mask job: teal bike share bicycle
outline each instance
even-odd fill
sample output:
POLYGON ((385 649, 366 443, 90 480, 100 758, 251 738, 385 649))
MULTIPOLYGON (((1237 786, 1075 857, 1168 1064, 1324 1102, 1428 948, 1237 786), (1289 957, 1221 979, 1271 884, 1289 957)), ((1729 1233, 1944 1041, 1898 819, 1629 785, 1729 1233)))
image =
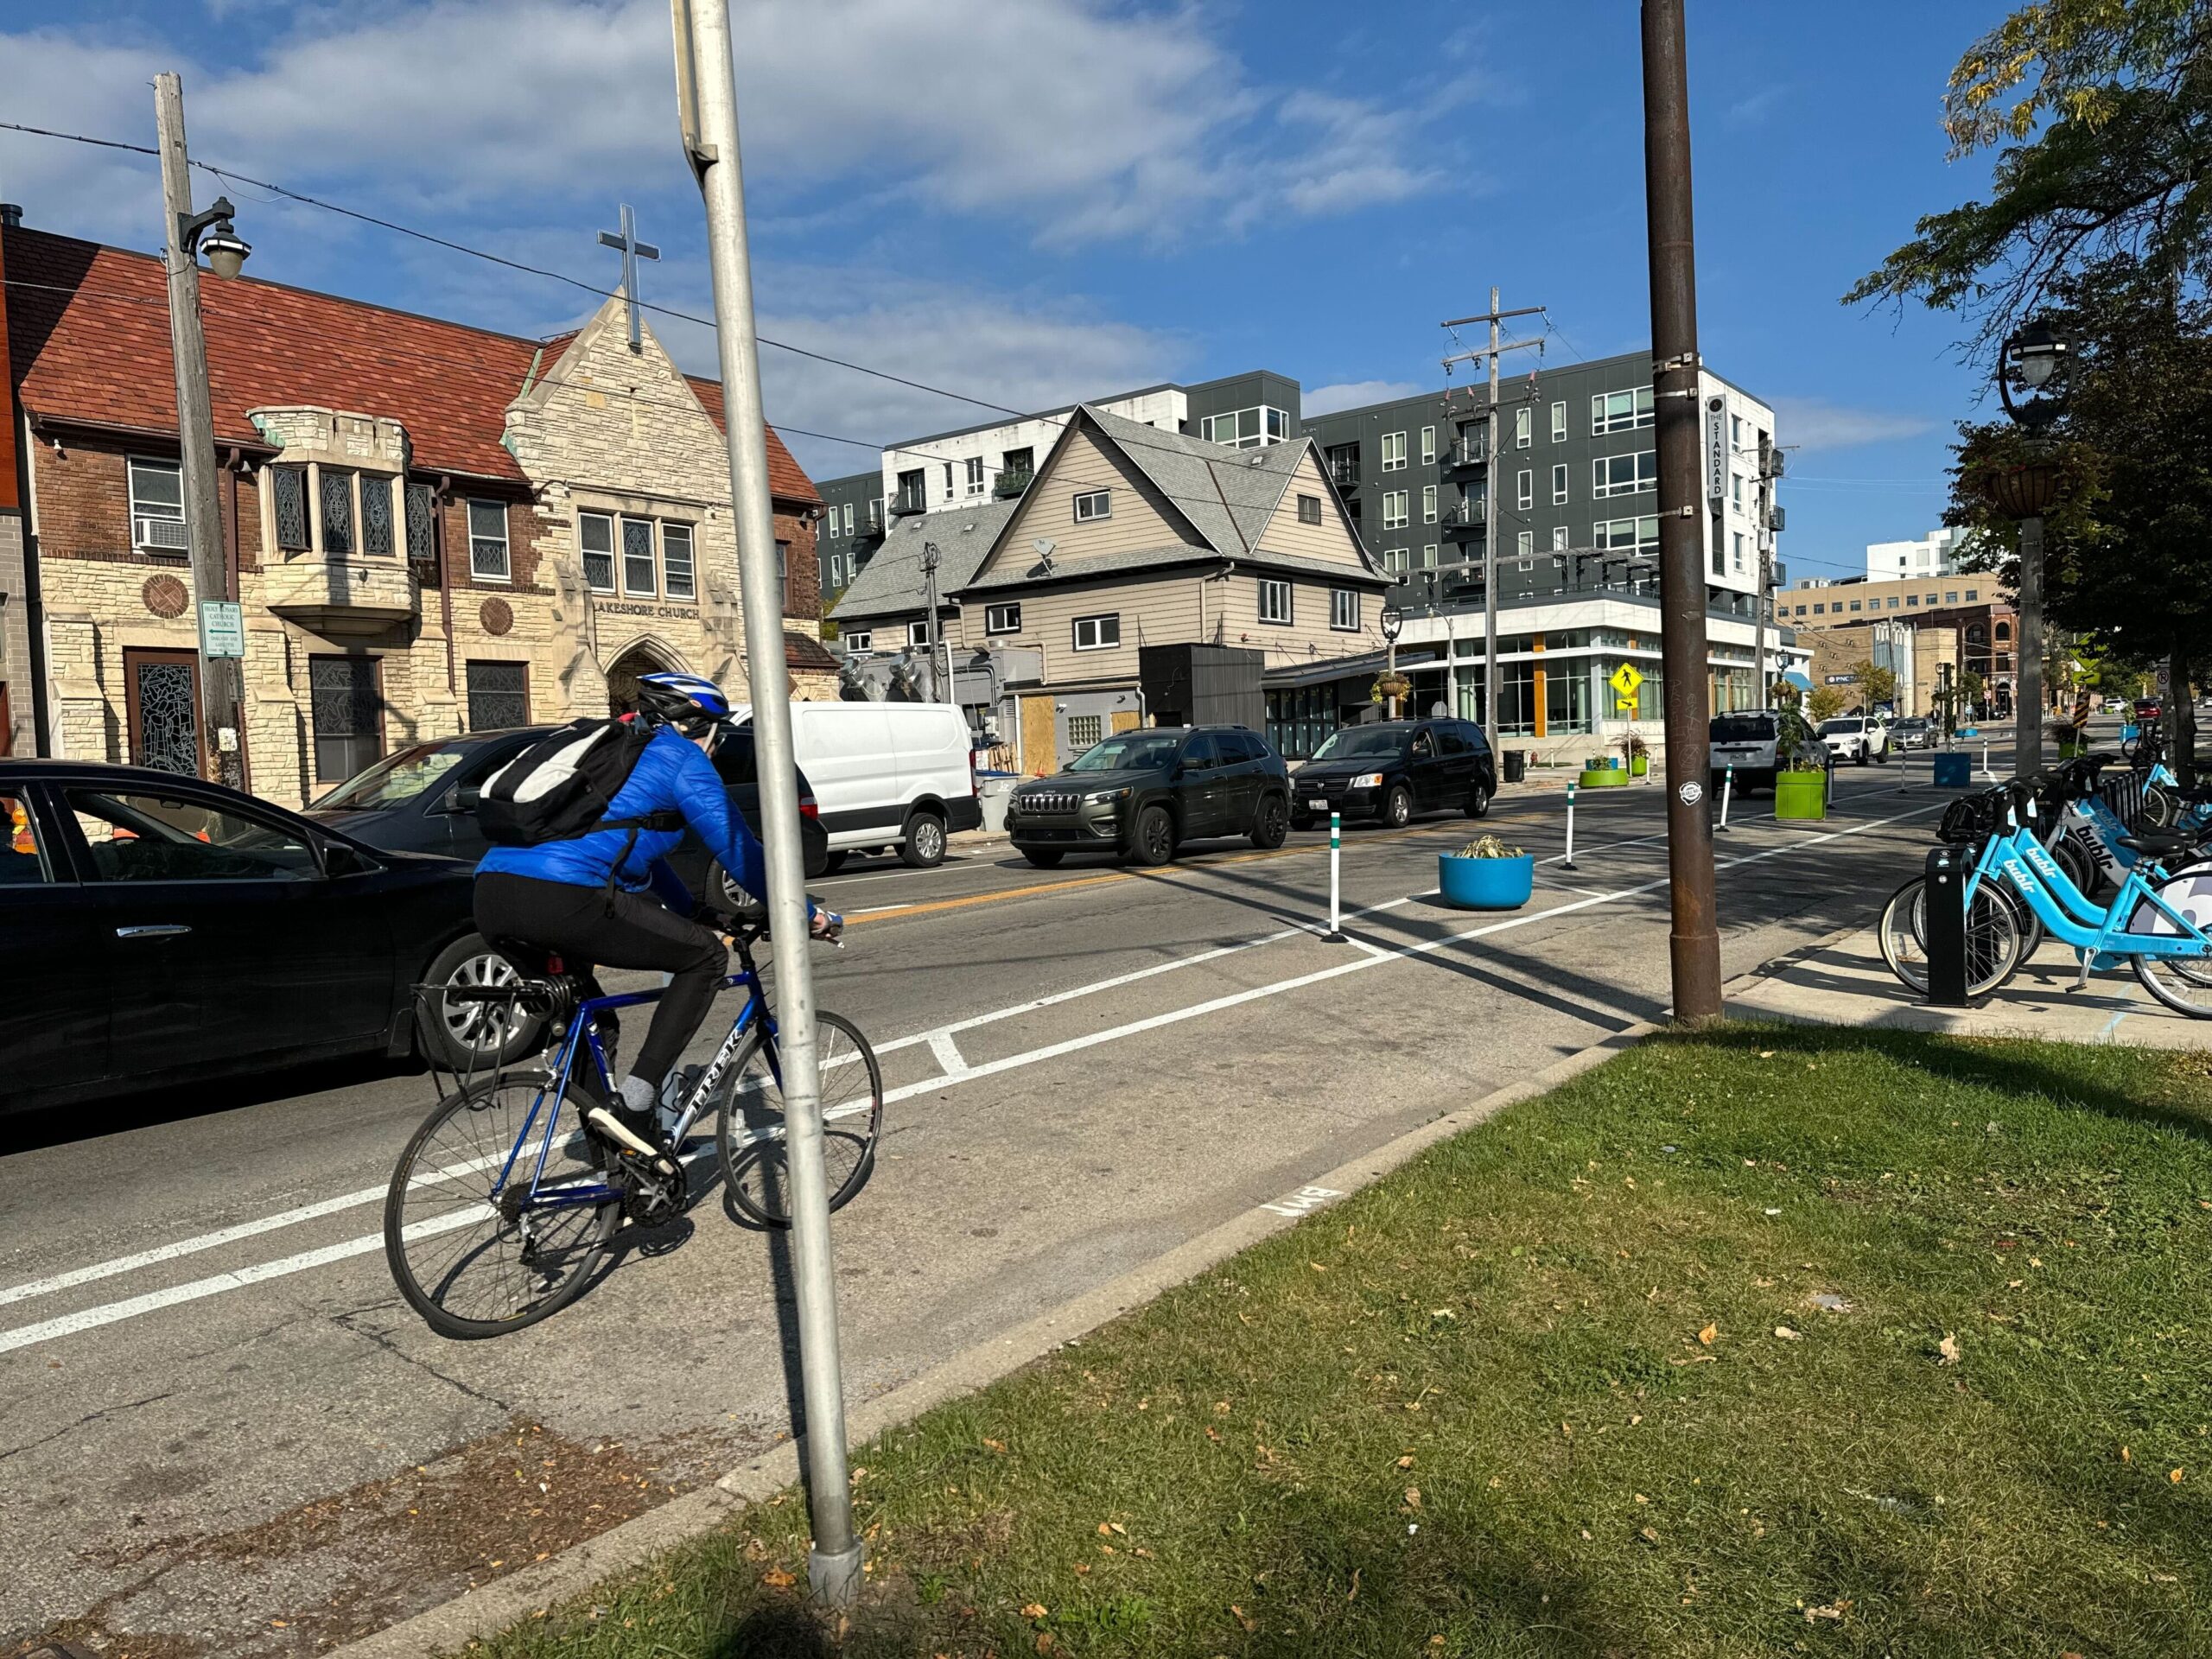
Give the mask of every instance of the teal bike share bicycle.
MULTIPOLYGON (((1938 838, 1974 849, 1966 885, 1967 989, 1980 995, 2002 986, 2044 935, 2074 949, 2081 965, 2078 989, 2091 972, 2129 967, 2155 1000, 2192 1018, 2212 1018, 2212 867, 2194 831, 2143 829, 2119 838, 2120 849, 2134 855, 2108 901, 2100 904, 2083 890, 2045 845, 2037 828, 2048 795, 2063 796, 2080 786, 2081 772, 2068 775, 2031 778, 1952 803, 1938 838)), ((1885 908, 1878 931, 1885 961, 1905 984, 1924 993, 1928 982, 1923 886, 1917 880, 1897 890, 1885 908)))

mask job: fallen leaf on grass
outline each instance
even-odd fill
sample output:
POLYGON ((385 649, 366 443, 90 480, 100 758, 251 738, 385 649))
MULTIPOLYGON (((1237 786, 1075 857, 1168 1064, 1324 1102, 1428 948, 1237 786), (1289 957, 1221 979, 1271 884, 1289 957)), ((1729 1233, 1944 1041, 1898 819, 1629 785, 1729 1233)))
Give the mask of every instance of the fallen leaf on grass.
POLYGON ((1224 1438, 1220 1432, 1210 1425, 1205 1427, 1205 1433, 1209 1440, 1217 1443, 1221 1442, 1224 1438))
POLYGON ((2124 1463, 2132 1462, 2132 1455, 2130 1448, 2126 1446, 2122 1446, 2120 1449, 2120 1459, 2124 1463))
POLYGON ((1937 1345, 1939 1364, 1948 1365, 1958 1363, 1961 1357, 1961 1350, 1955 1334, 1948 1332, 1937 1345))
POLYGON ((1047 1617, 1047 1609, 1040 1604, 1033 1602, 1024 1605, 1021 1610, 1022 1618, 1033 1620, 1040 1619, 1047 1617))
MULTIPOLYGON (((1404 1492, 1404 1503, 1408 1509, 1418 1510, 1421 1505, 1421 1496, 1418 1487, 1408 1487, 1404 1492)), ((2178 1480, 2178 1471, 2175 1478, 2178 1480)))
POLYGON ((1846 1599, 1832 1605, 1804 1609, 1805 1620, 1809 1624, 1818 1619, 1841 1621, 1852 1603, 1846 1599))
POLYGON ((796 1581, 795 1576, 789 1572, 779 1568, 772 1568, 761 1576, 761 1582, 765 1586, 773 1589, 782 1589, 791 1587, 796 1581))
POLYGON ((1396 1459, 1395 1466, 1400 1469, 1409 1469, 1414 1465, 1414 1459, 1413 1455, 1408 1454, 1396 1459))
POLYGON ((1659 1541, 1658 1535, 1654 1528, 1647 1526, 1639 1529, 1638 1537, 1646 1542, 1656 1544, 1659 1541))
POLYGON ((1717 1338, 1717 1323, 1709 1323, 1698 1332, 1698 1339, 1700 1344, 1707 1346, 1712 1345, 1717 1338))
POLYGON ((1359 1583, 1362 1569, 1355 1568, 1351 1577, 1350 1587, 1346 1599, 1350 1601, 1355 1599, 1358 1592, 1359 1583))
POLYGON ((2170 1482, 2177 1484, 2181 1483, 2183 1478, 2183 1471, 2178 1467, 2170 1471, 2169 1477, 2170 1482))
POLYGON ((1255 1632, 1258 1630, 1258 1622, 1246 1614, 1241 1606, 1231 1604, 1229 1610, 1248 1634, 1255 1632))
POLYGON ((1091 1569, 1089 1563, 1076 1563, 1071 1570, 1077 1576, 1085 1576, 1089 1574, 1091 1569))
POLYGON ((1802 1332, 1785 1325, 1775 1326, 1773 1334, 1777 1338, 1786 1340, 1796 1341, 1802 1339, 1802 1332))
POLYGON ((998 1453, 1003 1453, 1007 1449, 1004 1442, 995 1439, 986 1438, 981 1442, 987 1449, 998 1453))
POLYGON ((1050 1652, 1054 1645, 1054 1636, 1049 1631, 1042 1631, 1038 1634, 1035 1642, 1035 1651, 1040 1654, 1050 1652))

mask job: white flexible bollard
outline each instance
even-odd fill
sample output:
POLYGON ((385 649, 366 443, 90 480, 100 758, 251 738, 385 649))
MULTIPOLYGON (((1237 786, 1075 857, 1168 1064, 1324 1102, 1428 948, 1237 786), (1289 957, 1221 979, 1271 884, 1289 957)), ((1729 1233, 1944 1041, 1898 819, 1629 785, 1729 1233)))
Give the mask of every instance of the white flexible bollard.
POLYGON ((1331 942, 1344 942, 1345 938, 1340 926, 1340 872, 1341 813, 1332 811, 1330 826, 1330 906, 1329 929, 1325 938, 1331 942))
POLYGON ((1567 786, 1566 848, 1560 868, 1565 870, 1573 871, 1578 868, 1573 858, 1574 820, 1574 807, 1577 785, 1570 782, 1567 786))
POLYGON ((1988 781, 1996 782, 1996 777, 1991 767, 1990 758, 1990 744, 1986 737, 1983 741, 1983 760, 1982 776, 1988 781))
POLYGON ((1724 773, 1724 790, 1717 830, 1722 833, 1729 830, 1728 818, 1732 792, 1732 761, 1726 765, 1724 773))

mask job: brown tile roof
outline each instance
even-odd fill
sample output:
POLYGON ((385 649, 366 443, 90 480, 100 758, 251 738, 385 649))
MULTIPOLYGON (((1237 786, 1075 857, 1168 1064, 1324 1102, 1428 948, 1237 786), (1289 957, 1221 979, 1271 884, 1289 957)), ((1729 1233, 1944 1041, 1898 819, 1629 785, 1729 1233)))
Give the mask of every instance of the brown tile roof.
MULTIPOLYGON (((215 430, 219 442, 260 443, 245 411, 257 407, 307 404, 389 416, 405 425, 419 469, 523 481, 520 467, 500 442, 506 405, 519 393, 541 342, 244 276, 228 280, 202 277, 201 292, 215 430)), ((159 258, 29 229, 7 231, 4 301, 11 367, 20 400, 35 416, 156 432, 175 432, 175 391, 164 273, 159 258)), ((769 437, 772 490, 779 498, 812 505, 820 496, 772 429, 769 437)), ((720 386, 693 379, 711 416, 721 420, 720 386)), ((545 346, 540 372, 549 370, 571 334, 545 346)))
POLYGON ((787 631, 785 634, 785 653, 786 667, 790 670, 835 672, 841 668, 841 660, 817 639, 801 633, 787 631))

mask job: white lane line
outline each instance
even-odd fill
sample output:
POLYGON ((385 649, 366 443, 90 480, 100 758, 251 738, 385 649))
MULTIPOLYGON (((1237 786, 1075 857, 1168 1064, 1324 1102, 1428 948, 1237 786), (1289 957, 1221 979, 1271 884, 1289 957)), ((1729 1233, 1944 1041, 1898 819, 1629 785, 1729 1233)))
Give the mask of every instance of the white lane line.
POLYGON ((969 1065, 949 1030, 940 1029, 927 1033, 928 1046, 947 1080, 957 1080, 969 1071, 969 1065))
MULTIPOLYGON (((1589 894, 1580 899, 1428 940, 1355 957, 1317 971, 1253 988, 998 1059, 969 1065, 957 1076, 931 1077, 885 1092, 884 1104, 894 1103, 957 1084, 1025 1067, 1399 960, 1422 957, 1467 942, 1656 890, 1668 885, 1669 876, 1630 887, 1589 894)), ((376 1249, 382 1238, 378 1233, 266 1263, 37 1325, 0 1332, 0 1352, 207 1295, 311 1268, 376 1249)), ((131 1267, 215 1247, 207 1240, 230 1242, 291 1224, 307 1211, 319 1216, 384 1196, 380 1186, 162 1248, 15 1288, 12 1300, 129 1270, 131 1267)), ((1732 868, 1810 848, 1940 810, 1938 803, 1715 863, 1716 870, 1732 868)), ((1120 976, 1100 985, 1128 982, 1230 954, 1267 941, 1304 934, 1293 927, 1260 939, 1120 976)), ((1090 993, 1090 986, 938 1029, 944 1035, 1090 993)), ((930 1042, 936 1032, 896 1043, 930 1042)), ((1393 908, 1408 900, 1400 899, 1370 910, 1393 908)))

